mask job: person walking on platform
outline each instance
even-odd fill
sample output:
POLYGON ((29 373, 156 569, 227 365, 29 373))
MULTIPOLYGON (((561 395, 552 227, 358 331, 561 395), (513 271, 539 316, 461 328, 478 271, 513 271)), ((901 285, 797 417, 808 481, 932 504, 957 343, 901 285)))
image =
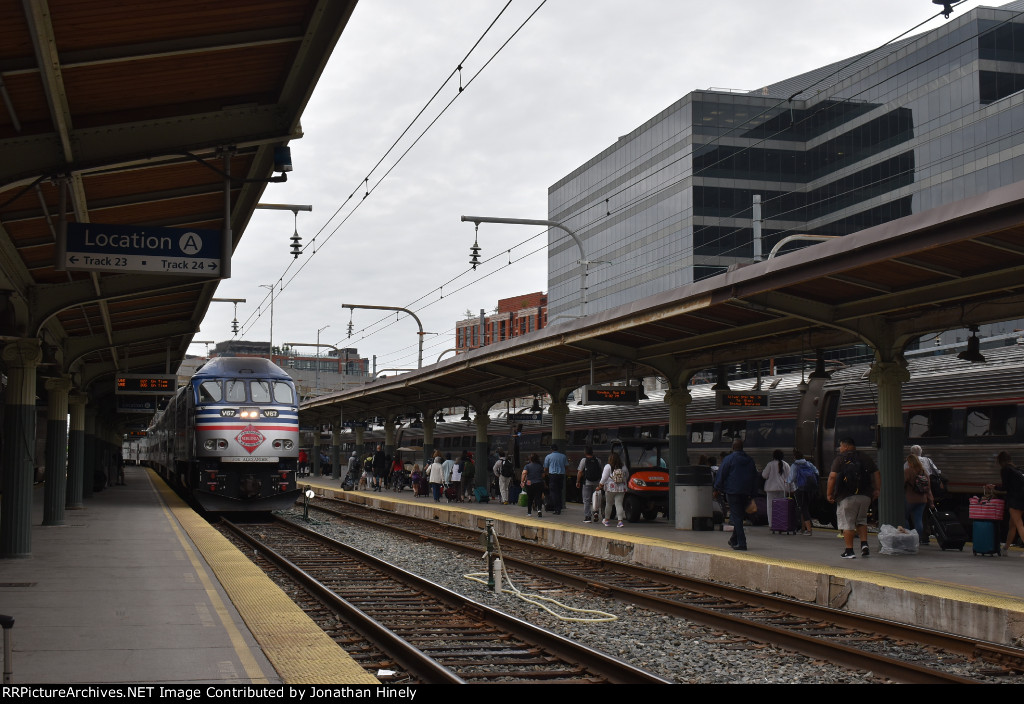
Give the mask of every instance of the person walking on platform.
POLYGON ((576 483, 577 488, 582 488, 582 500, 584 507, 584 523, 592 523, 592 511, 593 495, 601 484, 602 470, 600 463, 594 456, 592 447, 588 445, 585 449, 585 456, 581 459, 578 469, 576 483))
POLYGON ((441 490, 443 482, 444 472, 441 458, 438 454, 433 457, 433 462, 429 467, 428 472, 430 488, 435 502, 440 502, 441 490))
POLYGON ((614 505, 617 519, 617 527, 624 528, 624 498, 627 486, 627 473, 623 467, 621 459, 618 453, 613 452, 609 454, 608 461, 603 470, 599 485, 605 496, 604 515, 602 522, 603 526, 609 526, 612 506, 614 505))
POLYGON ((462 468, 462 493, 463 497, 468 496, 472 501, 472 496, 474 487, 475 471, 475 466, 472 453, 468 451, 463 451, 459 461, 462 468))
POLYGON ((735 550, 747 551, 747 543, 743 525, 747 506, 750 502, 756 485, 757 472, 755 462, 743 449, 743 440, 735 439, 732 445, 732 452, 723 459, 716 477, 714 487, 720 494, 725 494, 730 510, 730 522, 733 527, 733 534, 727 543, 735 550))
POLYGON ((566 455, 559 451, 558 445, 552 445, 551 452, 544 458, 543 468, 547 470, 549 482, 549 502, 555 515, 559 515, 564 507, 565 482, 568 459, 566 455))
POLYGON ((791 466, 789 480, 790 484, 795 487, 795 495, 803 526, 802 535, 812 535, 812 524, 810 508, 813 500, 818 494, 819 470, 798 450, 793 450, 794 462, 791 466))
POLYGON ((784 461, 784 452, 780 449, 776 449, 773 453, 773 459, 766 464, 762 472, 762 476, 765 480, 764 488, 767 499, 767 510, 769 525, 773 525, 772 520, 773 512, 772 508, 774 500, 784 498, 790 490, 788 479, 790 471, 790 465, 784 461))
POLYGON ((506 451, 500 450, 498 454, 498 458, 492 469, 493 473, 498 481, 500 498, 503 505, 509 504, 509 490, 514 474, 514 467, 512 461, 506 455, 506 451))
POLYGON ((934 499, 931 493, 929 476, 918 456, 911 454, 907 457, 904 474, 905 510, 906 529, 916 529, 920 544, 925 545, 929 543, 928 536, 924 533, 923 520, 924 509, 926 505, 934 506, 934 499))
POLYGON ((383 450, 383 446, 378 444, 373 455, 372 463, 374 480, 374 486, 373 490, 378 492, 382 490, 388 470, 387 462, 387 458, 383 450))
POLYGON ((1017 537, 1024 538, 1024 524, 1021 519, 1024 514, 1024 473, 1013 465, 1009 453, 1005 451, 1001 451, 996 458, 1000 468, 1002 483, 997 486, 989 485, 989 487, 1006 492, 1005 500, 1009 515, 1009 526, 1006 542, 1000 554, 1005 556, 1017 537))
POLYGON ((878 497, 880 486, 880 477, 877 466, 871 458, 857 450, 853 438, 845 438, 840 441, 840 452, 832 464, 827 486, 827 500, 837 505, 837 523, 844 536, 845 550, 840 556, 845 559, 852 559, 856 558, 853 548, 853 538, 855 530, 859 535, 862 556, 866 557, 870 554, 867 539, 867 512, 872 501, 878 497))
POLYGON ((348 482, 356 483, 357 479, 357 475, 359 470, 358 456, 356 451, 352 451, 348 461, 346 474, 341 481, 343 487, 348 482))
POLYGON ((527 516, 530 516, 535 505, 537 509, 537 517, 542 518, 544 481, 544 468, 540 463, 538 454, 534 453, 529 456, 529 460, 523 469, 521 479, 521 485, 525 488, 527 495, 527 516))

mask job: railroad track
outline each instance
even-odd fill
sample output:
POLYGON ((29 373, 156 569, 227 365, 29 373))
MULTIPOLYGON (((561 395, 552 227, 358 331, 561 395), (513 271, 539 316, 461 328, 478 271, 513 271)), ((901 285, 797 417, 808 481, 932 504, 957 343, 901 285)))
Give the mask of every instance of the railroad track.
POLYGON ((423 683, 513 683, 532 682, 555 683, 668 683, 664 679, 616 659, 496 611, 367 554, 290 522, 279 520, 273 523, 237 525, 222 520, 222 524, 295 580, 329 608, 352 621, 353 627, 394 658, 397 667, 409 674, 410 680, 423 683))
MULTIPOLYGON (((865 616, 671 573, 569 553, 530 542, 501 538, 502 557, 506 565, 575 590, 580 589, 667 614, 682 617, 728 633, 735 634, 901 682, 924 683, 970 683, 978 680, 879 653, 928 649, 942 658, 922 656, 925 661, 941 659, 948 666, 951 654, 959 655, 960 663, 972 662, 977 678, 1010 680, 1024 673, 1024 651, 969 638, 865 616)), ((477 555, 480 551, 480 532, 332 499, 319 498, 310 506, 345 520, 360 522, 477 555)))

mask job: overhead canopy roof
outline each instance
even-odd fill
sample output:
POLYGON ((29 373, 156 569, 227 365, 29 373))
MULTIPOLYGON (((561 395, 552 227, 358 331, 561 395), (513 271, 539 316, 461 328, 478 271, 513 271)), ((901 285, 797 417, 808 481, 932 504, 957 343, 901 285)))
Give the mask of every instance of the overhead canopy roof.
POLYGON ((157 226, 222 230, 225 224, 224 153, 233 179, 230 190, 232 249, 237 246, 273 168, 273 148, 301 135, 299 118, 357 0, 233 0, 130 3, 101 0, 36 0, 0 3, 0 239, 0 300, 0 335, 44 339, 44 375, 71 371, 80 389, 117 371, 153 373, 176 369, 213 296, 218 280, 182 276, 61 271, 55 267, 57 229, 62 206, 58 179, 67 178, 66 213, 69 221, 152 227, 157 226))
POLYGON ((346 418, 431 410, 461 402, 477 407, 539 391, 560 395, 590 382, 592 368, 596 381, 637 377, 655 372, 679 386, 695 371, 722 364, 862 342, 883 350, 882 356, 890 359, 914 338, 928 332, 1020 317, 1024 310, 1024 182, 806 248, 584 318, 483 347, 412 373, 376 381, 361 389, 323 397, 302 405, 305 418, 336 418, 340 408, 346 418))

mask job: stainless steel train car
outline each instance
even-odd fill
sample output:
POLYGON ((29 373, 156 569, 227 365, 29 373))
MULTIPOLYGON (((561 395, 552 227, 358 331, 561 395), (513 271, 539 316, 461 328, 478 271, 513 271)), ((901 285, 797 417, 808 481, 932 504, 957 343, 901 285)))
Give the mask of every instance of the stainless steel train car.
MULTIPOLYGON (((951 509, 965 504, 968 496, 979 493, 985 483, 1000 483, 994 456, 1005 449, 1019 462, 1024 461, 1024 345, 985 350, 985 363, 969 363, 951 355, 913 357, 909 363, 910 381, 903 386, 905 455, 911 445, 921 445, 948 481, 951 509)), ((761 378, 761 389, 769 392, 768 408, 716 408, 715 393, 709 384, 688 387, 693 400, 687 407, 689 462, 696 463, 702 455, 712 459, 729 450, 733 440, 740 437, 760 468, 770 459, 774 449, 782 449, 790 460, 792 448, 800 449, 826 476, 841 438, 853 437, 859 448, 873 455, 877 450, 877 387, 868 380, 869 365, 863 364, 835 370, 829 379, 810 379, 799 373, 761 378)), ((656 394, 634 407, 578 406, 571 403, 567 423, 567 450, 574 468, 587 444, 591 444, 599 455, 606 455, 614 439, 654 440, 667 438, 667 407, 661 395, 656 394)), ((546 452, 551 444, 550 417, 545 413, 540 420, 492 410, 488 433, 490 450, 512 449, 517 441, 520 453, 546 452)), ((475 450, 475 428, 471 423, 452 421, 437 424, 434 444, 443 451, 475 450)), ((400 446, 422 445, 422 430, 403 426, 395 436, 400 446)), ((751 391, 757 382, 749 379, 728 382, 734 391, 751 391)), ((364 439, 368 447, 382 440, 383 432, 367 432, 364 439)))
POLYGON ((281 368, 263 358, 217 357, 201 367, 186 385, 180 388, 164 410, 156 415, 145 438, 144 458, 176 488, 181 488, 204 509, 216 512, 275 510, 292 505, 299 493, 296 483, 298 448, 297 394, 292 380, 281 368))

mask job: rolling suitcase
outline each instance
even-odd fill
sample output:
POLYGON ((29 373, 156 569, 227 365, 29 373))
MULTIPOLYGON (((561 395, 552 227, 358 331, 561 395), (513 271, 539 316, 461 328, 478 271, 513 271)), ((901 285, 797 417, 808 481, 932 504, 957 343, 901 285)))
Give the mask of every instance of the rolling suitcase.
POLYGON ((931 506, 927 507, 933 531, 939 546, 943 550, 951 549, 962 550, 967 540, 967 533, 954 514, 948 511, 940 511, 931 506))
POLYGON ((996 530, 997 522, 988 520, 975 520, 973 523, 973 533, 972 537, 974 554, 991 555, 999 555, 1000 553, 996 530))
POLYGON ((773 499, 771 505, 772 509, 771 514, 770 529, 772 533, 794 533, 798 530, 799 524, 796 505, 796 501, 789 497, 778 499, 773 499))

